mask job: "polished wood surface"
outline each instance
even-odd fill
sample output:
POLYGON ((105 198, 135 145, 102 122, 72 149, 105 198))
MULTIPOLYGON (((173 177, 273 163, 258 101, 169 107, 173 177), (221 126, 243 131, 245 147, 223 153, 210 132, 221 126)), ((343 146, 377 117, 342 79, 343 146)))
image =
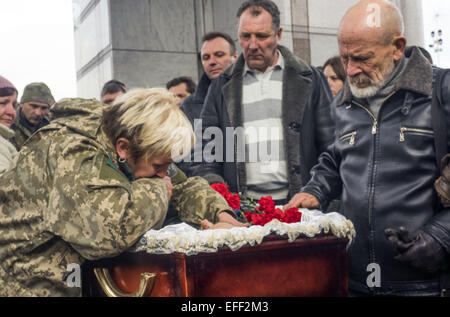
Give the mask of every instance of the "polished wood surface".
POLYGON ((192 256, 187 256, 183 254, 155 255, 144 253, 129 253, 113 259, 87 263, 84 268, 84 294, 88 296, 105 296, 91 272, 93 267, 108 267, 111 275, 120 290, 127 293, 132 293, 138 288, 140 274, 144 272, 157 273, 156 282, 149 296, 178 297, 277 297, 346 296, 348 292, 347 259, 346 246, 348 240, 327 236, 312 238, 300 238, 291 243, 279 236, 268 236, 260 245, 244 247, 236 251, 224 248, 214 253, 203 253, 192 256))

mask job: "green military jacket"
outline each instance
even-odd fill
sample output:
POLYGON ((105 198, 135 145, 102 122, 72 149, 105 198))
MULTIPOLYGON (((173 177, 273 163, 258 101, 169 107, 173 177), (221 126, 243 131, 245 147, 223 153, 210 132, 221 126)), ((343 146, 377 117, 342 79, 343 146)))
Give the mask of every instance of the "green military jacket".
MULTIPOLYGON (((27 140, 31 137, 35 130, 30 130, 26 125, 21 122, 21 116, 22 116, 21 112, 21 108, 19 107, 16 118, 11 126, 11 130, 15 131, 15 135, 10 139, 10 141, 16 148, 19 151, 27 140)), ((49 120, 47 118, 43 118, 42 122, 36 127, 35 128, 36 130, 48 124, 49 124, 49 120)))
POLYGON ((15 133, 15 134, 10 140, 11 142, 16 148, 19 152, 25 141, 33 134, 26 127, 19 122, 18 118, 16 118, 16 119, 12 125, 11 124, 11 128, 15 133))
POLYGON ((147 230, 162 228, 169 206, 178 212, 178 217, 183 221, 198 225, 203 218, 216 222, 218 213, 222 211, 232 212, 225 200, 201 178, 177 179, 169 202, 166 181, 156 178, 145 178, 130 182, 114 165, 115 152, 106 146, 99 132, 102 104, 94 100, 64 99, 52 109, 55 120, 33 135, 19 154, 12 169, 0 177, 0 296, 81 296, 81 288, 68 286, 67 280, 72 271, 69 267, 74 264, 81 265, 84 261, 116 256, 135 244, 147 230))

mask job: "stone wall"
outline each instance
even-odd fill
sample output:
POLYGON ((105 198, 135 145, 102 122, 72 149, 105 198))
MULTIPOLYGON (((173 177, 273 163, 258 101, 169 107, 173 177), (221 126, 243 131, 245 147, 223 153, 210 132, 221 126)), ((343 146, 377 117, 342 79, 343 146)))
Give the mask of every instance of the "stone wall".
MULTIPOLYGON (((202 36, 207 32, 214 30, 227 32, 237 41, 237 22, 236 13, 243 0, 73 0, 74 8, 78 96, 86 98, 99 98, 99 93, 103 84, 113 78, 123 81, 129 87, 146 87, 165 86, 166 82, 175 77, 189 74, 196 82, 203 72, 199 58, 202 36)), ((346 10, 359 0, 274 0, 281 10, 281 25, 283 32, 281 44, 291 49, 295 54, 315 66, 322 65, 326 59, 338 53, 337 32, 339 22, 346 10)), ((393 0, 401 9, 405 17, 406 33, 410 44, 423 45, 422 17, 420 0, 393 0)))

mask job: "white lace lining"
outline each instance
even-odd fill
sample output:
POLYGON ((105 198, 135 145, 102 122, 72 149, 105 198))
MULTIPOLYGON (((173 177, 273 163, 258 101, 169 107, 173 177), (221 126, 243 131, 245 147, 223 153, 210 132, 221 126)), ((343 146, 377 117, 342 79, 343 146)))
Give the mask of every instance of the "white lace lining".
POLYGON ((216 252, 221 248, 225 246, 234 251, 244 246, 248 245, 253 246, 262 242, 263 238, 271 234, 284 235, 288 235, 288 241, 292 242, 297 239, 300 235, 311 238, 323 233, 328 235, 328 233, 340 238, 349 238, 349 245, 356 234, 353 224, 343 216, 337 213, 333 213, 323 214, 321 211, 315 210, 299 209, 302 213, 302 222, 291 224, 282 223, 275 219, 264 226, 252 226, 248 228, 236 227, 229 229, 199 230, 185 223, 178 224, 165 227, 159 230, 150 230, 144 235, 133 249, 132 252, 140 252, 144 251, 153 254, 161 254, 182 253, 188 255, 194 255, 203 252, 216 252))

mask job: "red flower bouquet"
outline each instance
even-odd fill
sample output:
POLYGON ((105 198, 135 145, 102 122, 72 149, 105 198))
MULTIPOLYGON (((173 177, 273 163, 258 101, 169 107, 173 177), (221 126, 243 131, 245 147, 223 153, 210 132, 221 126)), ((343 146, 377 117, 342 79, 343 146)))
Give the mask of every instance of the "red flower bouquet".
POLYGON ((229 191, 229 186, 222 183, 212 184, 211 187, 223 196, 230 206, 242 221, 255 225, 259 225, 263 226, 274 219, 278 219, 280 222, 289 223, 301 222, 302 213, 296 208, 292 208, 284 211, 279 208, 276 208, 275 203, 271 196, 263 197, 256 203, 253 200, 241 197, 236 193, 234 194, 229 191))
POLYGON ((238 194, 232 194, 229 190, 229 186, 225 184, 221 183, 218 183, 210 185, 212 188, 223 196, 229 205, 233 210, 240 209, 240 198, 238 194))

